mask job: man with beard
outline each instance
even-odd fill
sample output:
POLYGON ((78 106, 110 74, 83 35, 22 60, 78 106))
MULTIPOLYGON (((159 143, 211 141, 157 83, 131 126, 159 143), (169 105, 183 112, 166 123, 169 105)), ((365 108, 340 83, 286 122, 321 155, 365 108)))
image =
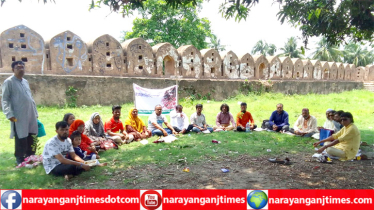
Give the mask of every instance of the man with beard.
POLYGON ((43 153, 43 165, 45 170, 47 174, 51 173, 56 176, 65 176, 65 178, 80 174, 83 170, 87 171, 90 170, 90 166, 84 164, 84 160, 81 159, 74 151, 71 141, 68 137, 69 133, 69 128, 67 122, 61 121, 56 123, 56 131, 57 135, 48 140, 45 145, 43 153), (68 153, 72 160, 66 159, 68 153))
POLYGON ((14 61, 11 65, 14 74, 5 80, 2 86, 2 107, 3 111, 11 125, 11 131, 10 138, 15 137, 15 155, 17 164, 22 163, 25 158, 36 153, 32 148, 34 143, 34 139, 38 133, 38 125, 37 121, 38 115, 33 97, 32 96, 28 81, 23 78, 25 71, 25 64, 21 61, 14 61))
POLYGON ((134 139, 134 135, 128 135, 125 129, 124 128, 123 124, 120 120, 121 113, 121 109, 122 107, 118 105, 114 105, 112 108, 112 112, 113 116, 106 122, 105 123, 104 128, 107 135, 106 137, 112 139, 118 144, 120 145, 124 143, 129 143, 134 139))
POLYGON ((315 117, 310 115, 309 110, 308 108, 304 108, 303 110, 302 108, 302 116, 301 114, 295 123, 293 129, 290 129, 290 132, 303 137, 310 137, 316 133, 318 132, 317 125, 317 121, 315 117))

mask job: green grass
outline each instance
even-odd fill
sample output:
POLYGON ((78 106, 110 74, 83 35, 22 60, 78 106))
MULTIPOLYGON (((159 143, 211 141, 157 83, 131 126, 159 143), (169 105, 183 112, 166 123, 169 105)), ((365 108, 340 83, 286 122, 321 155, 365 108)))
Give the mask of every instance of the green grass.
MULTIPOLYGON (((185 161, 189 164, 200 163, 209 160, 218 160, 224 155, 235 156, 245 154, 253 156, 266 155, 270 154, 274 156, 287 152, 296 154, 301 153, 313 153, 312 139, 305 139, 277 133, 261 132, 246 133, 230 132, 222 132, 205 135, 201 134, 184 135, 171 144, 154 144, 142 145, 137 143, 121 146, 119 150, 112 150, 101 153, 102 161, 110 164, 106 167, 98 167, 72 180, 73 188, 87 188, 78 183, 88 179, 102 183, 110 178, 108 174, 147 164, 156 164, 160 166, 166 166, 170 164, 177 164, 185 161), (222 144, 211 144, 212 139, 220 140, 222 144), (271 153, 267 153, 266 149, 271 149, 271 153)), ((209 124, 213 125, 221 103, 229 104, 231 113, 235 116, 240 108, 237 102, 247 102, 249 110, 252 114, 257 125, 261 126, 262 120, 269 118, 277 103, 284 103, 284 109, 289 113, 291 126, 300 114, 302 108, 306 107, 310 109, 311 114, 317 118, 319 125, 323 125, 325 118, 325 110, 329 108, 340 110, 349 111, 353 114, 355 122, 361 132, 361 138, 370 144, 374 143, 374 132, 372 128, 374 117, 374 93, 362 90, 355 90, 337 94, 319 95, 315 94, 301 95, 288 95, 272 93, 267 93, 260 95, 239 95, 221 102, 202 100, 192 101, 188 99, 182 99, 181 103, 184 107, 184 112, 189 116, 195 111, 194 104, 201 103, 205 106, 203 111, 209 124)), ((0 147, 0 189, 11 189, 64 188, 65 184, 64 178, 58 178, 46 174, 42 166, 32 169, 16 169, 14 163, 14 139, 9 139, 10 129, 9 122, 2 113, 0 117, 0 133, 2 137, 0 147)), ((56 122, 61 120, 64 114, 68 112, 74 113, 77 119, 88 120, 92 112, 99 112, 105 120, 111 118, 111 106, 96 106, 75 108, 55 107, 38 107, 40 121, 42 121, 46 129, 47 136, 40 139, 42 149, 47 140, 55 135, 54 126, 56 122)), ((129 110, 134 104, 124 104, 122 110, 122 121, 126 118, 129 110)), ((94 186, 101 188, 107 188, 102 184, 94 186)), ((124 187, 128 180, 124 179, 123 183, 124 187)), ((145 115, 140 117, 147 122, 145 115)), ((153 141, 156 137, 152 137, 149 142, 153 141)))

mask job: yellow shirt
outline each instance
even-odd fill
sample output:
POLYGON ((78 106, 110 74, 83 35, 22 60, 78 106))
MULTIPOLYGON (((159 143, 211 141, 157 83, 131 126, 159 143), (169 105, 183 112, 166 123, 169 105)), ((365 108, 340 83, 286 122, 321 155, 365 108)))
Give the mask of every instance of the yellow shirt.
POLYGON ((344 126, 340 131, 335 134, 332 135, 334 139, 334 140, 339 139, 339 143, 333 146, 334 147, 341 150, 345 152, 346 156, 345 158, 340 158, 340 160, 350 160, 354 159, 359 149, 361 137, 360 139, 360 133, 357 127, 352 123, 346 127, 344 126))

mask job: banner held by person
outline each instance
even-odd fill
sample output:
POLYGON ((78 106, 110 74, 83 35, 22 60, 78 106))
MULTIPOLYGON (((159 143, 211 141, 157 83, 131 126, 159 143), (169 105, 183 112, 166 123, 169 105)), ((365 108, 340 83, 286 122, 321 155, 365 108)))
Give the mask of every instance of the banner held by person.
POLYGON ((154 110, 156 105, 160 104, 163 110, 161 114, 168 114, 174 109, 178 102, 177 95, 178 85, 171 86, 163 89, 149 89, 141 87, 133 82, 133 86, 135 98, 135 106, 138 110, 138 115, 151 115, 154 110))

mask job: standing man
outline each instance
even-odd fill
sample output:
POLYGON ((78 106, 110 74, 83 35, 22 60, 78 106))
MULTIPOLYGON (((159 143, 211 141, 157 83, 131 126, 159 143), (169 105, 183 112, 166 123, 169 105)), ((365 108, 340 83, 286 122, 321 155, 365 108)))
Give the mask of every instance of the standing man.
POLYGON ((155 107, 155 111, 149 116, 148 121, 148 131, 149 129, 152 133, 152 135, 163 136, 168 136, 168 134, 177 134, 177 133, 171 125, 167 122, 167 118, 163 115, 162 114, 162 106, 160 105, 156 105, 155 107), (163 128, 162 125, 163 124, 164 124, 168 127, 167 128, 163 128))
POLYGON ((23 78, 25 71, 25 64, 21 61, 14 61, 11 65, 14 74, 5 80, 2 86, 2 109, 8 120, 10 120, 11 130, 10 138, 15 137, 15 155, 17 164, 22 163, 25 158, 36 153, 33 151, 32 146, 34 143, 34 139, 38 133, 38 126, 37 121, 38 115, 35 102, 32 96, 28 81, 23 78))
POLYGON ((277 132, 281 131, 284 132, 289 130, 289 116, 287 112, 283 110, 283 105, 284 104, 280 103, 276 105, 277 110, 272 113, 269 119, 269 120, 270 121, 265 123, 265 127, 270 130, 276 131, 277 132))
POLYGON ((189 121, 187 116, 183 111, 183 106, 181 105, 177 105, 175 110, 171 111, 170 114, 171 124, 176 132, 183 134, 188 133, 193 127, 193 126, 189 124, 189 121))
POLYGON ((304 108, 303 110, 302 108, 302 113, 297 120, 294 125, 294 128, 290 130, 290 132, 303 137, 310 137, 314 134, 318 132, 317 125, 317 121, 315 117, 310 115, 309 113, 309 109, 308 108, 304 108))
POLYGON ((238 113, 236 118, 237 130, 238 131, 246 131, 246 125, 249 121, 250 125, 250 130, 257 128, 257 125, 254 124, 254 121, 252 116, 250 112, 247 111, 247 104, 244 102, 242 102, 241 105, 241 112, 238 113))

